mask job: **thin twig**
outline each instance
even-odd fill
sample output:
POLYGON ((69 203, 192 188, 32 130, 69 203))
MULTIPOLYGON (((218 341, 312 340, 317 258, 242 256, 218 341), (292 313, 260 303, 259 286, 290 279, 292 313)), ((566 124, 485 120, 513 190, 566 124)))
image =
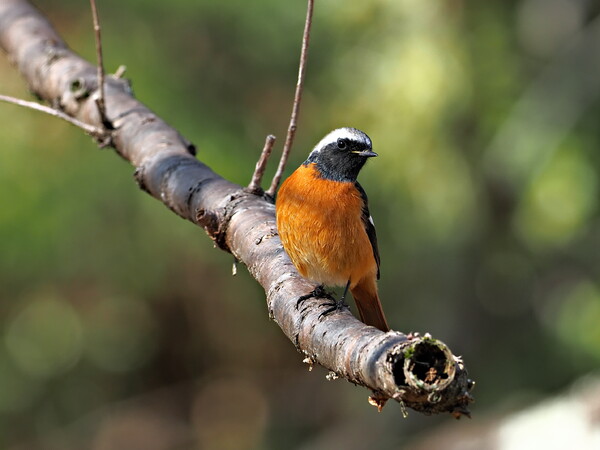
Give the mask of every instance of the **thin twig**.
POLYGON ((99 128, 80 121, 68 115, 61 111, 35 102, 27 101, 12 97, 3 95, 0 95, 0 101, 10 103, 34 110, 40 111, 45 113, 62 119, 82 129, 89 134, 97 138, 102 136, 105 134, 103 130, 99 128))
POLYGON ((250 184, 248 186, 248 190, 251 192, 256 193, 260 192, 262 179, 267 165, 268 158, 270 157, 276 138, 274 135, 267 135, 264 146, 259 159, 256 165, 250 184))
POLYGON ((124 65, 120 65, 112 76, 116 79, 121 79, 124 75, 126 71, 126 66, 124 65))
POLYGON ((292 111, 282 155, 277 170, 270 187, 266 192, 269 196, 274 197, 282 177, 294 139, 297 126, 297 120, 301 101, 304 82, 310 37, 310 31, 312 23, 312 19, 314 4, 314 0, 308 0, 307 11, 303 36, 297 83, 296 88, 292 111))
POLYGON ((96 46, 97 64, 98 89, 99 93, 99 97, 95 100, 102 124, 111 130, 112 126, 108 120, 106 114, 106 110, 104 88, 104 81, 105 75, 104 71, 101 35, 101 29, 95 0, 90 0, 90 2, 92 13, 96 46))

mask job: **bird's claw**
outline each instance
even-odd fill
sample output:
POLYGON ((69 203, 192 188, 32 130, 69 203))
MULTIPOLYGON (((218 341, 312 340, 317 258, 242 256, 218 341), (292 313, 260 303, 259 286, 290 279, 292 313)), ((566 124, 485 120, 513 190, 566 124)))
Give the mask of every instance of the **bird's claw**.
POLYGON ((301 303, 310 298, 324 298, 329 299, 335 302, 336 301, 332 296, 332 295, 328 293, 322 285, 318 286, 312 291, 308 294, 299 297, 296 304, 297 309, 301 303))
POLYGON ((343 296, 340 300, 336 300, 330 296, 328 297, 333 301, 330 303, 323 304, 329 307, 319 315, 319 319, 331 313, 338 311, 340 311, 345 308, 348 308, 348 306, 345 302, 343 296))

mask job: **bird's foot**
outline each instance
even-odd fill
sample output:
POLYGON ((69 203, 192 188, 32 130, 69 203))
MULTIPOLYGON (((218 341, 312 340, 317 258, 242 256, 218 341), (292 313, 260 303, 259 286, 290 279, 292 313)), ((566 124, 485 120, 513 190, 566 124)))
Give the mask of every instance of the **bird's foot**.
POLYGON ((340 301, 333 298, 333 297, 329 296, 329 297, 332 301, 329 303, 324 304, 329 307, 319 315, 319 319, 320 318, 334 312, 339 311, 340 311, 345 308, 348 308, 348 306, 345 302, 345 297, 341 297, 340 301))
POLYGON ((298 308, 302 302, 310 298, 325 298, 335 302, 335 300, 331 294, 326 291, 323 285, 318 286, 312 291, 308 294, 299 297, 296 304, 296 308, 298 308))

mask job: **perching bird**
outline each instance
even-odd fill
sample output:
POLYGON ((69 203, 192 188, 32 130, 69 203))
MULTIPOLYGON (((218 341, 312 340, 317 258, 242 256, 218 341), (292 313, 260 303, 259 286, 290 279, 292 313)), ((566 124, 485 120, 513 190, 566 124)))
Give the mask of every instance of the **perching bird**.
POLYGON ((336 286, 345 286, 342 302, 349 288, 355 300, 362 321, 383 331, 389 330, 378 295, 377 283, 380 261, 374 224, 369 212, 366 193, 356 179, 368 158, 378 156, 372 149, 372 142, 366 134, 354 128, 340 128, 329 133, 314 148, 307 159, 282 185, 277 196, 276 207, 277 228, 285 250, 302 276, 321 285, 336 286))

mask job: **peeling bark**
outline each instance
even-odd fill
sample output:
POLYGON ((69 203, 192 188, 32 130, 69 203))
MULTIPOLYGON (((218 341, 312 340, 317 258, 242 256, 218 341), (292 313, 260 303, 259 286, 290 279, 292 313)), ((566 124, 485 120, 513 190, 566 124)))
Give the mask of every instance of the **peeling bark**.
MULTIPOLYGON (((265 289, 269 314, 309 363, 318 363, 331 371, 333 377, 341 377, 372 390, 371 402, 381 408, 389 398, 423 413, 451 412, 457 417, 467 414, 472 385, 462 361, 441 342, 431 337, 392 331, 385 333, 361 323, 346 309, 322 315, 328 304, 326 299, 311 298, 297 305, 298 298, 312 291, 316 286, 300 276, 283 250, 276 230, 274 206, 267 196, 258 196, 224 179, 195 158, 195 147, 134 97, 127 81, 108 76, 105 82, 106 119, 113 125, 108 142, 125 159, 135 166, 135 177, 140 187, 182 217, 202 227, 220 248, 231 253, 248 267, 251 274, 265 289)), ((71 51, 39 11, 23 0, 0 0, 0 45, 38 97, 80 121, 99 127, 103 126, 95 101, 98 96, 97 68, 71 51)))

